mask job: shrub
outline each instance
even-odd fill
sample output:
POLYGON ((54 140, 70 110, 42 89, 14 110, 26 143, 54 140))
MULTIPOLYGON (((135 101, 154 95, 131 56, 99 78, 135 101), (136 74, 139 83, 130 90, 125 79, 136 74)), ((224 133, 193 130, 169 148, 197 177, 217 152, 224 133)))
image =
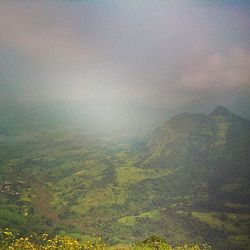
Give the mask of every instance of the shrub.
POLYGON ((164 238, 157 236, 152 236, 145 240, 141 242, 134 245, 116 246, 109 246, 104 243, 100 237, 95 242, 87 241, 81 241, 68 236, 59 236, 51 237, 47 234, 38 235, 34 233, 28 237, 22 237, 17 234, 16 235, 7 229, 0 231, 0 249, 3 250, 209 250, 212 248, 204 244, 192 245, 186 245, 174 247, 168 244, 164 238))

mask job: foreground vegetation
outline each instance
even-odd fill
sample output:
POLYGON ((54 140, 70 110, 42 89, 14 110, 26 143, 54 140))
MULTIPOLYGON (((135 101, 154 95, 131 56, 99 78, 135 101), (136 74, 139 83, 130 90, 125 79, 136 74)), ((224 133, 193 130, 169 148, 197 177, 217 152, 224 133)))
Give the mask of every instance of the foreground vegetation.
POLYGON ((191 245, 187 244, 180 246, 175 247, 170 245, 161 237, 153 236, 141 242, 135 244, 125 245, 110 246, 103 242, 100 237, 93 241, 83 241, 67 236, 57 236, 51 237, 47 234, 40 234, 42 235, 33 234, 28 237, 22 237, 13 233, 7 229, 1 231, 1 236, 0 249, 7 250, 25 250, 23 249, 32 250, 91 250, 149 250, 153 249, 164 250, 208 250, 212 248, 205 244, 201 244, 191 245))

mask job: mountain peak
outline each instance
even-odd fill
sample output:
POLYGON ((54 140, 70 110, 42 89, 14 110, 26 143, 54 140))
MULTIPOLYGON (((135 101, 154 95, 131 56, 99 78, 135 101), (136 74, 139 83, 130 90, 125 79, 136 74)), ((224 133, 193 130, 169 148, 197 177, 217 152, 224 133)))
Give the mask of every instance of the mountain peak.
POLYGON ((214 111, 213 111, 211 115, 225 115, 232 114, 226 107, 222 106, 217 106, 214 111))

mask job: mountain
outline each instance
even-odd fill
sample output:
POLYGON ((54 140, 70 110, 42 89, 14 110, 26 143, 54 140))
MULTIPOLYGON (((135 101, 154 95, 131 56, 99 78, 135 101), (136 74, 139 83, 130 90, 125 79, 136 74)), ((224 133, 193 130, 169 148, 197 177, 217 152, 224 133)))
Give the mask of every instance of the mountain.
POLYGON ((46 230, 50 233, 69 234, 78 237, 89 237, 93 234, 101 235, 113 243, 124 241, 142 239, 155 234, 161 235, 174 245, 184 242, 207 242, 216 249, 247 249, 250 245, 249 234, 250 228, 250 185, 249 180, 250 168, 250 121, 241 118, 220 105, 210 115, 182 113, 174 117, 145 138, 119 142, 101 140, 69 130, 46 130, 21 139, 6 136, 0 139, 0 225, 24 232, 36 231, 40 232, 46 230))
POLYGON ((181 167, 190 170, 194 169, 193 174, 204 172, 206 178, 210 177, 211 181, 215 182, 218 178, 220 183, 225 179, 232 177, 249 177, 249 165, 250 161, 249 152, 250 130, 250 122, 232 113, 223 107, 217 107, 214 112, 207 116, 198 114, 182 114, 172 119, 160 129, 156 133, 150 142, 152 144, 151 149, 152 153, 149 159, 153 165, 157 165, 154 161, 162 162, 174 165, 175 167, 181 167))
POLYGON ((248 178, 249 170, 248 166, 250 161, 249 154, 250 128, 250 122, 232 113, 224 107, 218 106, 210 115, 196 114, 191 114, 183 113, 171 119, 163 126, 156 130, 154 134, 150 136, 147 142, 150 155, 143 164, 153 167, 166 167, 170 165, 175 168, 182 167, 189 169, 197 167, 197 171, 205 169, 210 171, 212 175, 216 175, 223 171, 223 176, 227 175, 232 176, 242 175, 248 178), (199 168, 199 164, 205 165, 199 168))
MULTIPOLYGON (((250 175, 250 122, 234 114, 224 107, 219 106, 209 115, 183 113, 171 119, 148 138, 147 144, 149 155, 143 163, 143 167, 164 169, 167 168, 176 173, 170 180, 171 186, 174 182, 178 193, 195 196, 194 191, 199 190, 207 194, 207 198, 204 204, 200 204, 205 208, 212 207, 218 210, 223 210, 224 205, 229 202, 232 206, 233 203, 242 204, 242 207, 249 208, 250 193, 247 191, 250 187, 249 183, 250 175)), ((200 196, 200 192, 196 194, 200 196)), ((193 200, 197 199, 193 197, 193 200)))

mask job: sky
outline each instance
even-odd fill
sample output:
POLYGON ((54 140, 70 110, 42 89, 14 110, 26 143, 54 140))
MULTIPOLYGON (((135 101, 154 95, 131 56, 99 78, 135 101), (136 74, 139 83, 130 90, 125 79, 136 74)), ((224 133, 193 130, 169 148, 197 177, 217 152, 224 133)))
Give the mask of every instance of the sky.
POLYGON ((183 0, 39 0, 0 0, 0 105, 9 102, 32 105, 39 103, 59 102, 68 103, 82 103, 105 116, 112 112, 113 119, 122 110, 135 109, 139 107, 162 110, 172 113, 181 111, 208 112, 218 105, 224 105, 250 118, 250 1, 230 0, 207 1, 183 0))

